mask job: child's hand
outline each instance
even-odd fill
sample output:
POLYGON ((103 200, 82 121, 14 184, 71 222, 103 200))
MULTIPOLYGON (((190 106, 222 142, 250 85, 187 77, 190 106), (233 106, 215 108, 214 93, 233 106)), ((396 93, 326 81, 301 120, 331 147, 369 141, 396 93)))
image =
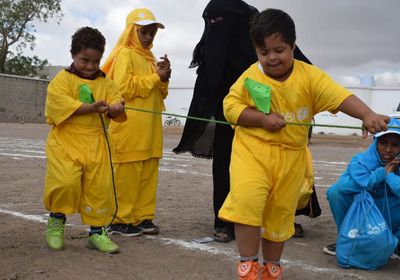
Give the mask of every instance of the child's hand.
POLYGON ((157 62, 156 67, 156 72, 159 76, 161 81, 163 82, 167 82, 169 79, 171 75, 170 61, 168 59, 167 55, 163 55, 165 56, 159 58, 163 60, 159 62, 157 62))
POLYGON ((400 157, 399 155, 395 157, 389 162, 385 165, 385 169, 387 174, 391 172, 396 172, 398 170, 400 162, 400 157))
POLYGON ((388 127, 387 126, 388 122, 389 123, 390 119, 388 116, 377 114, 373 112, 371 113, 366 115, 363 120, 363 126, 365 129, 362 136, 365 138, 368 136, 368 132, 372 134, 374 134, 381 131, 386 131, 388 127))
POLYGON ((95 101, 95 102, 91 104, 93 113, 103 113, 108 111, 108 107, 107 103, 103 100, 98 100, 100 101, 95 101))
POLYGON ((167 82, 169 79, 171 75, 171 69, 162 69, 158 67, 157 66, 156 72, 159 76, 161 81, 163 82, 167 82))
POLYGON ((157 62, 157 67, 161 67, 159 68, 164 69, 166 70, 170 69, 170 62, 166 54, 162 57, 160 57, 161 61, 157 62))
POLYGON ((125 100, 123 100, 119 103, 116 103, 108 106, 108 113, 109 117, 113 118, 118 117, 122 112, 123 114, 124 110, 125 100))
POLYGON ((263 128, 271 132, 276 132, 286 126, 286 122, 285 122, 282 114, 275 112, 265 115, 265 119, 264 117, 261 124, 263 128))

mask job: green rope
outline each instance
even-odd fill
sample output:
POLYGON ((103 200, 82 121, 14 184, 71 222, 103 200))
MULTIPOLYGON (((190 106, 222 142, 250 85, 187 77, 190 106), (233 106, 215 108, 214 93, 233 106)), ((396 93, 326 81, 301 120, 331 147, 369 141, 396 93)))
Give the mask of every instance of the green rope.
MULTIPOLYGON (((130 107, 125 106, 125 109, 142 112, 156 114, 170 116, 183 118, 201 121, 213 123, 223 124, 230 125, 236 125, 236 124, 224 121, 221 121, 213 119, 199 118, 201 117, 186 116, 173 113, 164 112, 160 112, 149 110, 130 107)), ((286 122, 287 125, 307 126, 320 127, 336 128, 357 129, 364 129, 363 127, 359 126, 336 125, 322 124, 310 123, 286 122)), ((388 128, 400 129, 400 127, 398 126, 388 126, 388 128)))
POLYGON ((142 109, 129 107, 125 106, 125 109, 132 110, 136 111, 149 113, 163 115, 177 117, 195 120, 208 122, 212 123, 216 123, 230 125, 234 125, 233 123, 229 123, 229 122, 202 118, 190 116, 185 116, 177 114, 165 112, 160 112, 142 109))

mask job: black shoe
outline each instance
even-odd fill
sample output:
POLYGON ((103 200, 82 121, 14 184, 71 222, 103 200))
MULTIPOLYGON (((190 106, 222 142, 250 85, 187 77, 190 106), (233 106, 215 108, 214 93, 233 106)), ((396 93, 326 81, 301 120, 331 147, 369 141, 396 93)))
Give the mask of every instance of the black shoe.
POLYGON ((144 234, 152 234, 154 235, 159 234, 160 230, 158 226, 157 226, 150 220, 145 220, 141 223, 136 227, 142 230, 144 234))
POLYGON ((137 227, 135 227, 129 224, 114 224, 109 227, 108 227, 107 231, 110 235, 115 234, 119 234, 123 236, 138 236, 142 234, 143 232, 143 230, 137 227))
POLYGON ((220 227, 215 230, 214 239, 217 242, 223 243, 227 243, 233 240, 234 240, 234 233, 228 229, 224 227, 220 227))
POLYGON ((294 223, 295 232, 293 236, 293 237, 300 238, 304 237, 304 231, 302 225, 297 223, 294 223))
POLYGON ((326 246, 323 248, 323 252, 324 252, 329 255, 336 256, 336 243, 332 243, 334 244, 330 244, 326 246))

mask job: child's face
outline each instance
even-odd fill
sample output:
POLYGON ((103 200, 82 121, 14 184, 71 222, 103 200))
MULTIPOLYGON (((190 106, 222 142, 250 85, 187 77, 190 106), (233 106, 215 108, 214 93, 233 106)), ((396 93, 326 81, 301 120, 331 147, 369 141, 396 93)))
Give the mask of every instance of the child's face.
POLYGON ((144 26, 137 31, 138 33, 139 40, 142 46, 142 48, 147 49, 150 47, 153 42, 154 39, 157 32, 158 28, 156 24, 150 24, 152 25, 148 25, 144 26))
POLYGON ((386 163, 390 162, 396 155, 400 153, 400 135, 392 133, 391 133, 380 136, 379 139, 378 137, 377 146, 378 152, 382 161, 386 163))
POLYGON ((82 49, 80 52, 73 56, 72 55, 74 65, 76 69, 82 76, 86 78, 90 78, 98 72, 100 66, 100 62, 102 57, 102 53, 98 50, 90 48, 85 48, 87 49, 82 49))
POLYGON ((293 64, 293 54, 294 46, 291 46, 285 42, 280 34, 274 34, 269 36, 264 39, 264 47, 256 46, 256 51, 258 59, 262 67, 265 74, 271 78, 280 81, 285 81, 289 77, 292 70, 293 64))

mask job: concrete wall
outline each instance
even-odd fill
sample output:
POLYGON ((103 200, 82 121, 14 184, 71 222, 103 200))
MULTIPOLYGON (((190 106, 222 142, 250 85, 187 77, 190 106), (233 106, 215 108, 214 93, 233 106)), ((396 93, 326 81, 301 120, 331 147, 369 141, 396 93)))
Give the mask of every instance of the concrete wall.
POLYGON ((18 76, 0 74, 0 122, 16 122, 39 123, 44 122, 44 107, 47 89, 49 81, 18 76))

